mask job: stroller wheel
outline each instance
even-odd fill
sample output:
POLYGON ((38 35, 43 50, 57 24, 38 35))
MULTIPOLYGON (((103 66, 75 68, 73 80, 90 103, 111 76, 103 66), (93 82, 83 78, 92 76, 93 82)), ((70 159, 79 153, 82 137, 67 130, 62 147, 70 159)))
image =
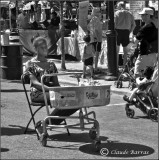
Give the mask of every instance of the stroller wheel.
POLYGON ((39 139, 41 145, 44 147, 47 145, 47 139, 48 135, 43 133, 42 133, 40 137, 40 141, 39 139))
POLYGON ((150 109, 148 113, 149 118, 153 121, 156 122, 158 121, 158 109, 156 108, 152 108, 154 109, 150 109))
POLYGON ((95 140, 97 136, 97 133, 95 127, 92 127, 89 132, 89 137, 93 140, 95 140))
POLYGON ((125 110, 127 113, 128 109, 130 109, 129 106, 131 106, 127 103, 125 106, 125 110))
POLYGON ((127 108, 126 110, 126 114, 128 118, 133 118, 135 114, 135 111, 133 109, 127 108))

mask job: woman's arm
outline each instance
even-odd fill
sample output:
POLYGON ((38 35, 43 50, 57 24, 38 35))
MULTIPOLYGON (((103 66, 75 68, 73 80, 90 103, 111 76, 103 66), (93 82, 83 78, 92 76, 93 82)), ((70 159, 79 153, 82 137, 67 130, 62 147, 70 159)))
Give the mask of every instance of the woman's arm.
MULTIPOLYGON (((28 75, 30 76, 31 85, 37 89, 37 90, 42 91, 42 85, 33 74, 28 75)), ((44 85, 44 87, 45 91, 49 91, 49 90, 48 86, 44 85)))

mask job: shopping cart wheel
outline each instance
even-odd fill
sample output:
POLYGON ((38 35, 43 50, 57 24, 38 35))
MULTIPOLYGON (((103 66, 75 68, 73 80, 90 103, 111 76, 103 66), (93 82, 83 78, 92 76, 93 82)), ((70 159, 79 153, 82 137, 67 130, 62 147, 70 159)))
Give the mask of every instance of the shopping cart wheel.
POLYGON ((154 109, 150 109, 148 113, 149 118, 153 121, 156 122, 158 122, 158 109, 156 108, 152 108, 154 109))
POLYGON ((95 140, 94 143, 94 149, 92 149, 96 152, 100 151, 100 149, 101 141, 99 140, 95 140))
POLYGON ((42 133, 39 140, 41 145, 44 147, 47 145, 47 140, 48 134, 46 134, 42 133))
POLYGON ((89 137, 93 140, 95 140, 97 136, 97 132, 95 127, 92 127, 89 131, 89 137))

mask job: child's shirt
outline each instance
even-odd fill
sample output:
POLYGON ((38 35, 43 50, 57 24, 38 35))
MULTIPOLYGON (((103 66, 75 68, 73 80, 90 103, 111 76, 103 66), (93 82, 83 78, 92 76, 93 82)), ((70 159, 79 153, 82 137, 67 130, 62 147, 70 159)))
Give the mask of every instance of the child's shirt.
POLYGON ((83 57, 84 60, 94 56, 95 50, 94 51, 94 46, 93 45, 89 43, 90 44, 85 44, 84 48, 83 57))

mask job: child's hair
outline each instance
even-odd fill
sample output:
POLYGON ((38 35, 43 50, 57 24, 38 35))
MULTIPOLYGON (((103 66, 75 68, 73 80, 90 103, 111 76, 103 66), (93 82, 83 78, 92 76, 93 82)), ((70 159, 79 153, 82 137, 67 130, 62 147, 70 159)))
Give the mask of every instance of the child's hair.
POLYGON ((153 75, 154 69, 153 67, 147 66, 146 70, 145 68, 143 75, 144 73, 144 75, 148 80, 151 79, 152 75, 153 75))
POLYGON ((85 35, 83 38, 84 41, 88 43, 89 43, 91 39, 90 36, 91 35, 85 35))
POLYGON ((40 45, 44 43, 47 44, 47 42, 45 38, 41 37, 36 37, 33 41, 33 46, 36 48, 40 45))

